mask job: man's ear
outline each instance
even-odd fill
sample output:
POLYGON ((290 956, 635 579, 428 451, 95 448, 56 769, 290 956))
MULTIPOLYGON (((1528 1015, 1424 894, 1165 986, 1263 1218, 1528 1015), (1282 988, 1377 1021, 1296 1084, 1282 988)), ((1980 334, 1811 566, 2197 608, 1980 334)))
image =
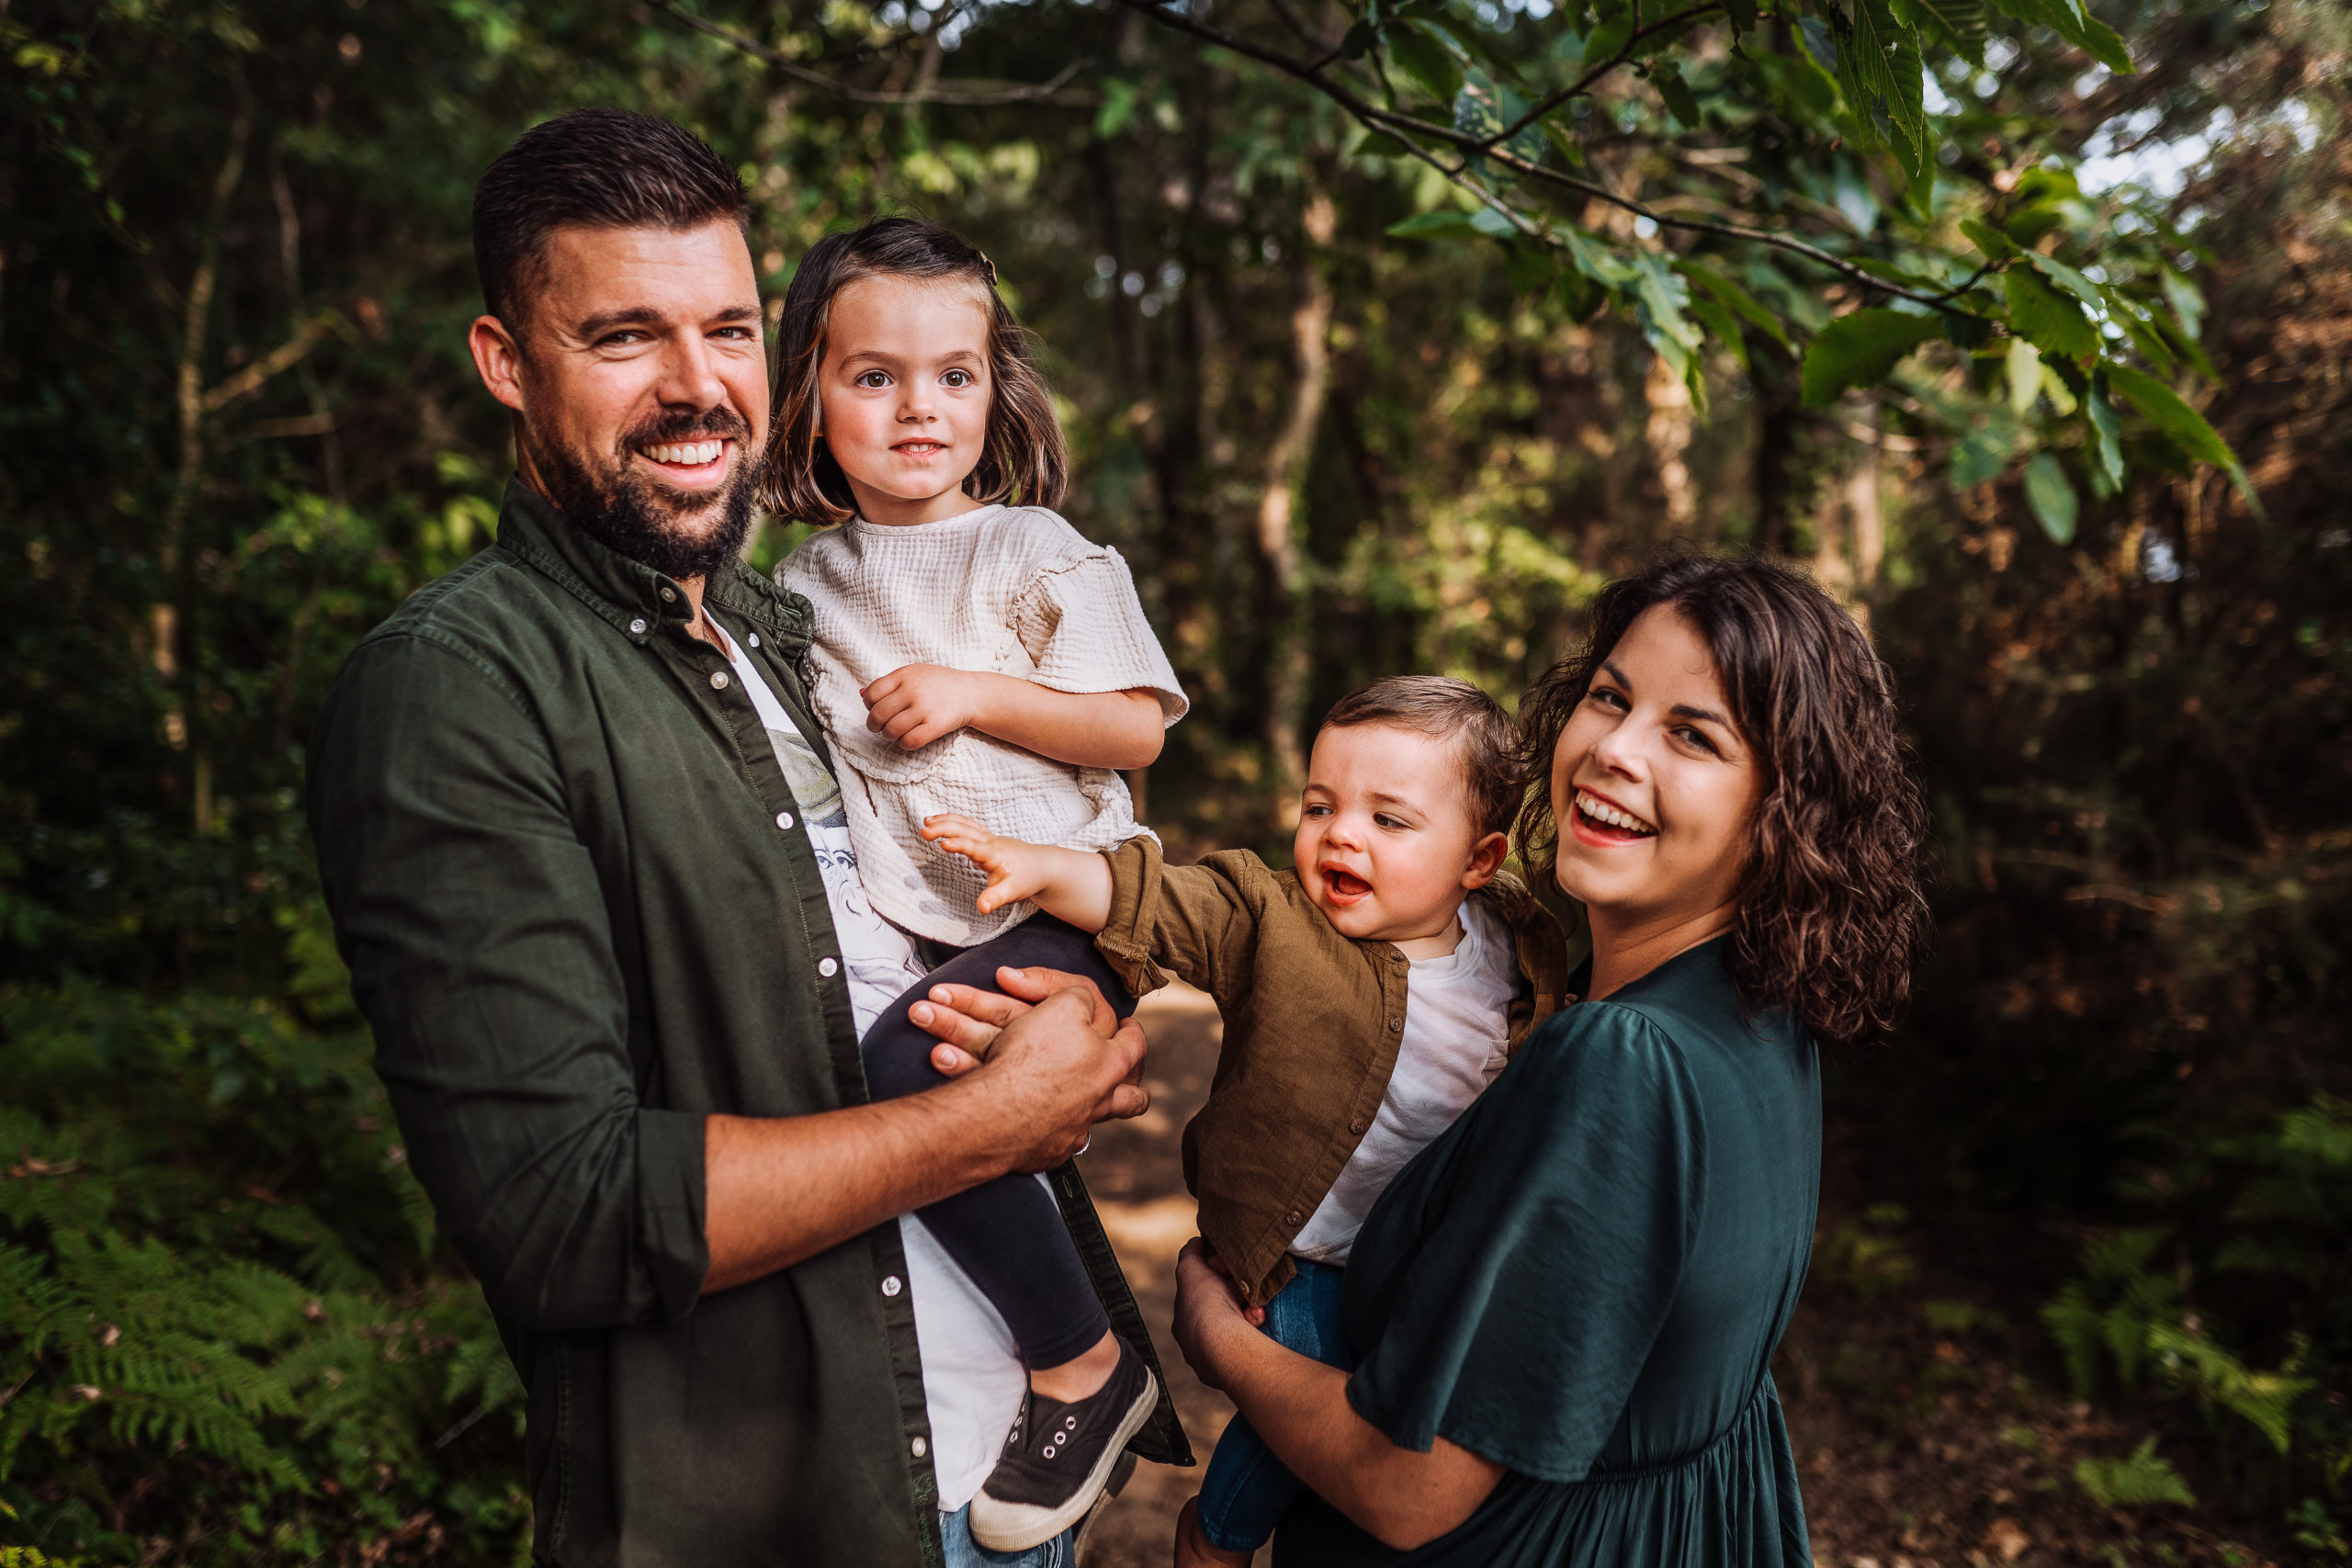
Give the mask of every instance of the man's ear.
POLYGON ((1461 885, 1466 890, 1475 890, 1489 883, 1500 869, 1509 853, 1509 840, 1507 834, 1498 831, 1487 834, 1473 846, 1461 885))
POLYGON ((517 341, 500 319, 487 314, 475 318, 469 331, 469 346, 481 379, 493 397, 517 413, 526 412, 526 397, 520 381, 522 353, 517 341))

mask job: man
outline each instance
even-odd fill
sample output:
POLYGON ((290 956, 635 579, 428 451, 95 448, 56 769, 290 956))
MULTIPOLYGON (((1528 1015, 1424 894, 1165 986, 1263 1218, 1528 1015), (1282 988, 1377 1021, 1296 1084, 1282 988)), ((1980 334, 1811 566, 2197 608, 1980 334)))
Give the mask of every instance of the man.
MULTIPOLYGON (((330 908, 415 1170, 497 1315, 529 1393, 527 1452, 538 1561, 561 1564, 910 1564, 978 1561, 960 1513, 1013 1420, 1023 1382, 1001 1321, 906 1213, 1007 1171, 1048 1169, 1114 1324, 1148 1354, 1148 1339, 1069 1159, 1095 1119, 1140 1111, 1141 1035, 1087 994, 1061 991, 1004 1031, 983 1066, 929 1094, 866 1104, 850 991, 857 973, 903 963, 810 817, 835 790, 798 668, 810 610, 739 564, 770 406, 742 187, 706 144, 662 119, 582 109, 526 133, 477 187, 473 235, 486 308, 469 340, 485 385, 513 411, 517 460, 495 546, 418 593, 356 648, 312 730, 309 812, 330 908)), ((1190 1462, 1166 1403, 1134 1450, 1190 1462)))

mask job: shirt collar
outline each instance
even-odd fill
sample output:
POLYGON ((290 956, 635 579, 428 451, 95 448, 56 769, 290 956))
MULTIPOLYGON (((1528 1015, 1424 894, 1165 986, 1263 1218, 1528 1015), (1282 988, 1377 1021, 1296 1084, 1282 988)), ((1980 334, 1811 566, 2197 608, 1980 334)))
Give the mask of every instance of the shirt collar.
MULTIPOLYGON (((516 475, 509 479, 502 509, 496 545, 561 585, 632 640, 643 643, 666 622, 685 623, 694 614, 691 599, 674 579, 612 549, 584 533, 516 475)), ((753 623, 775 638, 782 657, 796 659, 809 642, 812 611, 805 597, 780 589, 736 559, 729 562, 706 582, 706 600, 717 608, 753 623)))

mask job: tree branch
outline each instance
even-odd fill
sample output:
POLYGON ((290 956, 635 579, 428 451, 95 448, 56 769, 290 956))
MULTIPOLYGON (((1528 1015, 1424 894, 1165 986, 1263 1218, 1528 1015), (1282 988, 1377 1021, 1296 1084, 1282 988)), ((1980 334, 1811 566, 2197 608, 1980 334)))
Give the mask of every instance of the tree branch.
POLYGON ((1622 66, 1633 54, 1635 45, 1650 36, 1679 26, 1721 6, 1717 0, 1699 5, 1633 31, 1616 54, 1587 71, 1579 79, 1540 100, 1516 121, 1483 141, 1486 148, 1504 144, 1561 104, 1586 92, 1599 79, 1622 66))
POLYGON ((1033 85, 972 81, 919 86, 915 91, 901 93, 856 87, 804 66, 760 42, 692 13, 672 0, 650 0, 650 5, 689 27, 759 60, 779 73, 851 101, 888 106, 914 106, 928 103, 962 107, 987 107, 1053 100, 1075 104, 1091 101, 1091 95, 1059 96, 1067 84, 1091 62, 1083 59, 1073 60, 1046 83, 1033 85))
POLYGON ((1408 141, 1408 150, 1506 219, 1524 236, 1562 249, 1546 229, 1490 193, 1470 176, 1469 159, 1481 156, 1521 176, 1612 205, 1667 228, 1752 243, 1800 255, 1869 289, 1914 301, 1949 314, 1965 314, 1949 306, 1950 294, 1932 294, 1890 281, 1853 263, 1792 236, 1737 224, 1676 217, 1595 183, 1550 169, 1499 148, 1490 148, 1484 139, 1371 104, 1315 66, 1212 28, 1153 0, 1116 0, 1121 5, 1167 27, 1272 67, 1320 91, 1367 128, 1443 143, 1462 155, 1451 165, 1408 141))
POLYGON ((272 378, 295 365, 344 323, 339 314, 328 310, 310 320, 288 342, 203 393, 200 405, 206 413, 216 412, 229 403, 255 390, 272 378))

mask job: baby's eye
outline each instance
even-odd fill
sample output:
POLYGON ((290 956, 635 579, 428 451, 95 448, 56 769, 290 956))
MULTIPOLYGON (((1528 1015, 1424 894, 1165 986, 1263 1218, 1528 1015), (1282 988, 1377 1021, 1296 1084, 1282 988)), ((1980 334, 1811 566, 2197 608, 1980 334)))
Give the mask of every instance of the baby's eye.
POLYGON ((1409 824, 1399 818, 1385 813, 1374 814, 1374 819, 1376 825, 1387 829, 1403 830, 1409 829, 1409 824))
POLYGON ((854 379, 854 384, 858 387, 872 389, 879 389, 888 385, 888 378, 887 373, 877 370, 870 370, 860 374, 854 379))
POLYGON ((1331 809, 1329 806, 1320 804, 1311 804, 1303 807, 1303 815, 1311 818, 1327 817, 1331 814, 1331 809))

